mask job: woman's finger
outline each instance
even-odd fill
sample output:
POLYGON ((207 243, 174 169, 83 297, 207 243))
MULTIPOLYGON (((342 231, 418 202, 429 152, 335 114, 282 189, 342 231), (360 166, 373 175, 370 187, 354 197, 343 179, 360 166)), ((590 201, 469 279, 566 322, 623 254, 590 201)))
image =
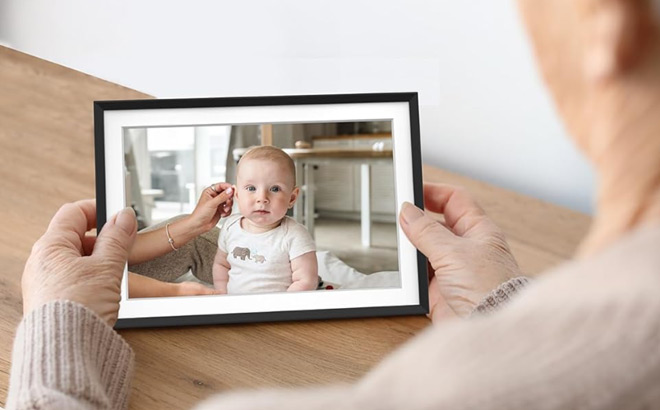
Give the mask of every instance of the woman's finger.
POLYGON ((428 183, 424 185, 424 201, 426 209, 432 212, 443 213, 446 225, 457 235, 464 236, 477 224, 484 219, 485 215, 484 211, 464 188, 454 186, 446 184, 432 184, 428 183))
POLYGON ((216 196, 212 198, 210 202, 216 207, 220 207, 221 204, 225 203, 230 200, 233 196, 233 189, 230 184, 227 188, 226 188, 216 196))
POLYGON ((454 234, 437 221, 418 208, 408 202, 404 202, 400 214, 400 218, 401 226, 404 232, 413 245, 429 258, 438 251, 441 246, 450 242, 455 238, 454 234))
POLYGON ((219 182, 212 185, 214 186, 216 192, 220 192, 232 187, 232 184, 225 182, 219 182))
POLYGON ((216 198, 229 188, 233 187, 231 184, 224 182, 215 183, 210 185, 203 190, 200 198, 199 202, 205 202, 211 199, 216 198))
POLYGON ((96 241, 96 236, 84 236, 82 240, 83 255, 88 256, 92 254, 96 241))
POLYGON ((114 216, 106 223, 96 239, 93 255, 103 259, 103 260, 113 262, 122 267, 126 262, 129 252, 133 245, 137 234, 137 223, 135 213, 132 208, 127 207, 114 216))
POLYGON ((52 219, 48 227, 48 232, 60 232, 64 231, 68 232, 73 231, 82 238, 86 232, 96 227, 96 207, 95 200, 89 199, 63 205, 57 212, 52 219))
POLYGON ((220 212, 220 217, 228 217, 230 214, 231 216, 232 208, 231 206, 230 206, 225 206, 222 208, 222 212, 220 212))

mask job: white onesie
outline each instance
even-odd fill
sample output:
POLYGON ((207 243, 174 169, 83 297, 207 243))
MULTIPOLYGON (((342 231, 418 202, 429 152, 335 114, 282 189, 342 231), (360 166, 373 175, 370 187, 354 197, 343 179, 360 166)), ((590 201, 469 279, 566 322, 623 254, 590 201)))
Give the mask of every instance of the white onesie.
POLYGON ((222 226, 218 240, 218 246, 221 251, 227 253, 227 260, 230 266, 227 288, 227 294, 248 293, 281 292, 286 291, 292 283, 292 271, 290 261, 306 253, 316 250, 314 241, 306 229, 292 218, 285 216, 280 225, 272 230, 262 233, 251 233, 244 230, 240 223, 242 214, 229 216, 222 226))

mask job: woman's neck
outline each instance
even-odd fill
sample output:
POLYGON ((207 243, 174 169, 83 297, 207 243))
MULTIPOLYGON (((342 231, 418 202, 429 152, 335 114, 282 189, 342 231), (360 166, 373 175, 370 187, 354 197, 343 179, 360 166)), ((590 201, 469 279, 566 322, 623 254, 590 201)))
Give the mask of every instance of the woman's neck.
MULTIPOLYGON (((599 177, 596 212, 590 231, 580 247, 577 255, 585 256, 599 251, 630 231, 643 226, 660 223, 660 125, 655 118, 660 106, 648 102, 644 114, 624 124, 620 123, 617 131, 612 133, 609 138, 600 138, 606 142, 600 145, 597 153, 592 152, 592 158, 597 169, 599 177)), ((611 113, 625 119, 629 107, 625 107, 620 113, 611 113)))
POLYGON ((575 135, 598 171, 599 181, 596 211, 590 232, 581 245, 578 255, 585 256, 601 250, 635 229, 660 223, 660 78, 658 74, 660 67, 660 37, 655 31, 658 27, 651 27, 646 43, 633 51, 626 63, 619 61, 618 69, 608 77, 589 82, 582 94, 582 115, 577 116, 575 126, 583 126, 573 131, 575 135))
MULTIPOLYGON (((660 173, 650 166, 640 180, 634 178, 644 171, 632 172, 628 175, 623 175, 613 183, 603 184, 598 194, 598 204, 596 213, 588 235, 582 243, 579 250, 578 255, 585 256, 596 252, 610 244, 623 235, 639 227, 660 223, 660 173)), ((660 163, 660 154, 656 159, 656 164, 660 163)))

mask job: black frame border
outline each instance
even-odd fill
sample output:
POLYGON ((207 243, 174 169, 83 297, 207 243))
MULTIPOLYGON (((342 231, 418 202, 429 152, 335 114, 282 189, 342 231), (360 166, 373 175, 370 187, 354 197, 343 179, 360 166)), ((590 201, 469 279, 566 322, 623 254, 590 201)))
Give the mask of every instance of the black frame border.
MULTIPOLYGON (((423 190, 418 95, 417 91, 397 93, 342 94, 210 98, 158 99, 94 101, 95 160, 97 211, 97 232, 101 231, 107 220, 106 200, 104 115, 105 111, 156 109, 185 109, 223 107, 243 107, 289 105, 311 105, 400 102, 408 102, 411 139, 412 165, 414 202, 416 206, 423 209, 423 190)), ((420 315, 429 313, 427 259, 421 252, 417 251, 419 294, 420 303, 416 305, 388 306, 358 308, 286 311, 181 316, 119 319, 114 329, 133 328, 265 322, 329 319, 338 319, 389 316, 420 315)))

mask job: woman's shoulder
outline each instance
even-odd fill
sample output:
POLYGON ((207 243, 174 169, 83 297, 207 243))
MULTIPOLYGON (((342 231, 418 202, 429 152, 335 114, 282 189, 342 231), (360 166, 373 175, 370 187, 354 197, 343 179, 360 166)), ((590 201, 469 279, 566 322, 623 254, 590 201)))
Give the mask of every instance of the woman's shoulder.
POLYGON ((602 250, 591 255, 567 264, 564 268, 588 275, 591 274, 620 277, 631 279, 641 276, 648 276, 648 279, 660 281, 660 253, 657 246, 660 242, 660 223, 652 226, 641 227, 626 234, 602 250))
MULTIPOLYGON (((635 307, 653 300, 660 300, 657 296, 657 290, 660 286, 660 253, 657 248, 660 241, 660 225, 640 228, 625 235, 601 251, 587 257, 567 262, 544 273, 515 301, 521 303, 525 300, 530 303, 533 298, 544 299, 544 296, 553 296, 546 299, 548 304, 557 304, 558 308, 576 305, 583 307, 590 306, 619 306, 620 310, 626 306, 635 307)), ((656 309, 660 315, 660 303, 653 302, 654 307, 647 305, 646 309, 656 309)))

